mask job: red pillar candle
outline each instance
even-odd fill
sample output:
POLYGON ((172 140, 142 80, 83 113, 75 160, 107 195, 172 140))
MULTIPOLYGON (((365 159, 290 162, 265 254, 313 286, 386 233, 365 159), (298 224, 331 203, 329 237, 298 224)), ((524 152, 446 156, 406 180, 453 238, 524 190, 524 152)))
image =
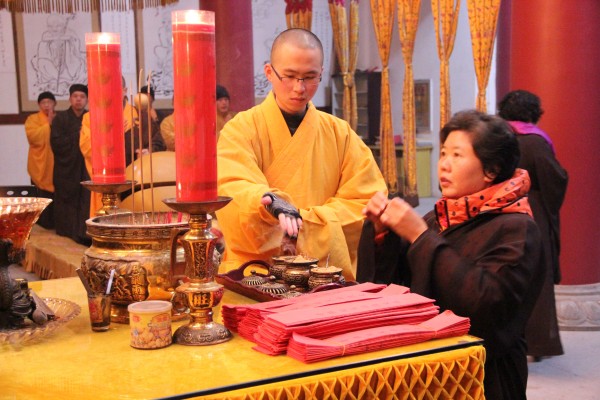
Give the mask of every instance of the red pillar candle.
POLYGON ((200 10, 187 10, 172 12, 173 55, 174 69, 174 101, 176 172, 176 197, 179 202, 194 202, 217 199, 216 123, 216 68, 214 12, 200 10))
POLYGON ((91 135, 92 161, 92 181, 99 183, 118 183, 126 181, 125 170, 125 160, 122 81, 120 50, 120 37, 118 33, 111 33, 98 32, 85 34, 88 77, 88 98, 91 135))

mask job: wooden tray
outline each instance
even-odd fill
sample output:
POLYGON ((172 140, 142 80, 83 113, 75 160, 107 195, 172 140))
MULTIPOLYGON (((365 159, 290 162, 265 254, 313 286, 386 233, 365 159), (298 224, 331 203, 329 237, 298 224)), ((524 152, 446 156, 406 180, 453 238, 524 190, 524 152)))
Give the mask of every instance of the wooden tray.
MULTIPOLYGON (((262 291, 256 287, 245 285, 240 281, 245 277, 244 273, 247 268, 253 266, 258 266, 267 270, 267 272, 270 266, 267 262, 260 260, 254 260, 242 264, 239 268, 223 274, 218 274, 215 276, 215 280, 226 288, 232 291, 243 295, 259 302, 278 300, 284 299, 284 297, 262 291)), ((354 281, 347 281, 343 284, 337 283, 332 283, 320 286, 303 294, 307 294, 327 290, 340 288, 346 286, 356 285, 358 283, 354 281)), ((256 276, 268 278, 269 275, 256 272, 256 276)))

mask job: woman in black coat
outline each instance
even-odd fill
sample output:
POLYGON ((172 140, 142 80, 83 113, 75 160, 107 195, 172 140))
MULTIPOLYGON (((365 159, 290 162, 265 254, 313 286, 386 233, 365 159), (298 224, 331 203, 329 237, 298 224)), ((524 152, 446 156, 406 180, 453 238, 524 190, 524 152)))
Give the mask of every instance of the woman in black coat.
POLYGON ((528 354, 539 360, 544 356, 554 356, 564 354, 560 338, 557 318, 554 285, 560 283, 561 275, 559 262, 560 244, 560 229, 559 212, 565 197, 569 175, 556 158, 553 144, 549 136, 536 125, 543 113, 539 97, 532 93, 524 90, 517 90, 508 93, 499 103, 498 114, 507 121, 516 134, 521 154, 519 167, 527 170, 531 180, 531 189, 529 193, 529 200, 535 220, 541 232, 545 258, 546 278, 542 291, 526 328, 526 336, 528 347, 528 354))
POLYGON ((500 118, 475 111, 465 111, 456 114, 441 130, 441 148, 438 171, 442 197, 436 204, 435 209, 422 218, 405 202, 398 198, 390 200, 380 192, 369 201, 364 211, 367 218, 359 246, 357 279, 362 282, 397 283, 409 286, 412 291, 435 299, 442 310, 448 309, 471 320, 471 334, 483 338, 486 351, 484 387, 487 399, 526 399, 527 370, 526 347, 524 336, 525 326, 543 284, 542 250, 539 231, 533 219, 526 195, 530 184, 527 172, 516 168, 519 158, 518 143, 508 124, 500 118))

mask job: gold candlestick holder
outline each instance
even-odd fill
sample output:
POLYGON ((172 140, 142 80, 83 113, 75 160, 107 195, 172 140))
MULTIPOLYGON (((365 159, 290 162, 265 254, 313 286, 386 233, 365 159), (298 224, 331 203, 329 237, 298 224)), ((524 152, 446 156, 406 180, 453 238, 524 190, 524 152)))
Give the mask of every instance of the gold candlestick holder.
POLYGON ((224 326, 213 321, 213 315, 212 308, 218 305, 222 298, 224 291, 223 285, 217 283, 214 278, 218 271, 218 265, 213 259, 216 243, 216 236, 211 233, 211 220, 209 214, 224 207, 231 201, 230 197, 219 196, 215 201, 181 202, 172 198, 162 200, 166 205, 176 211, 190 214, 189 229, 179 240, 184 249, 185 257, 185 274, 189 279, 189 281, 177 287, 176 291, 184 295, 186 306, 190 309, 190 324, 179 327, 174 334, 173 339, 174 343, 185 345, 211 345, 220 343, 230 340, 232 336, 231 332, 224 326))
POLYGON ((100 216, 125 212, 129 211, 121 209, 117 206, 118 199, 118 195, 131 187, 136 182, 126 181, 118 183, 100 183, 92 181, 84 181, 80 183, 89 190, 93 192, 102 193, 102 208, 96 211, 96 215, 100 216))

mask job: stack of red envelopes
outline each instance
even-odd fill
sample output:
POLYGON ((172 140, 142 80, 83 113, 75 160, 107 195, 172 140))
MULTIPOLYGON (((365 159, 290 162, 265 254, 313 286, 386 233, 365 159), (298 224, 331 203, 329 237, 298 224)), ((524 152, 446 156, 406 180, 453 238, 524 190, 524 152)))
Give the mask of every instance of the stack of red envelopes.
POLYGON ((263 315, 263 320, 258 326, 254 339, 257 344, 255 349, 266 354, 273 355, 282 354, 286 352, 289 340, 294 332, 313 338, 324 338, 347 332, 375 327, 402 324, 415 324, 429 319, 438 314, 438 308, 431 299, 412 293, 386 295, 382 290, 378 295, 372 294, 365 296, 358 293, 354 296, 348 296, 345 302, 288 310, 279 310, 275 313, 263 315))
POLYGON ((243 337, 254 342, 254 334, 265 316, 283 310, 301 309, 313 306, 317 304, 332 304, 349 301, 348 296, 355 298, 354 292, 363 293, 366 297, 371 293, 377 293, 383 290, 389 292, 394 291, 400 293, 407 293, 409 289, 402 286, 394 285, 387 286, 383 284, 365 283, 336 289, 333 295, 328 291, 318 292, 293 298, 249 305, 231 305, 223 304, 221 310, 221 314, 225 326, 229 329, 238 333, 243 337))
POLYGON ((333 290, 319 292, 293 298, 251 305, 222 305, 221 315, 227 328, 256 343, 255 350, 271 355, 287 354, 303 362, 312 362, 349 354, 353 354, 416 343, 436 338, 467 334, 470 326, 468 318, 459 317, 448 311, 440 314, 434 300, 410 292, 408 288, 397 285, 382 285, 366 283, 333 290))
POLYGON ((431 339, 463 335, 469 332, 470 323, 468 318, 457 316, 448 310, 422 323, 413 325, 405 324, 386 326, 357 330, 338 335, 330 336, 324 339, 319 339, 294 332, 287 348, 287 355, 304 362, 315 362, 346 355, 362 353, 423 342, 431 339))

